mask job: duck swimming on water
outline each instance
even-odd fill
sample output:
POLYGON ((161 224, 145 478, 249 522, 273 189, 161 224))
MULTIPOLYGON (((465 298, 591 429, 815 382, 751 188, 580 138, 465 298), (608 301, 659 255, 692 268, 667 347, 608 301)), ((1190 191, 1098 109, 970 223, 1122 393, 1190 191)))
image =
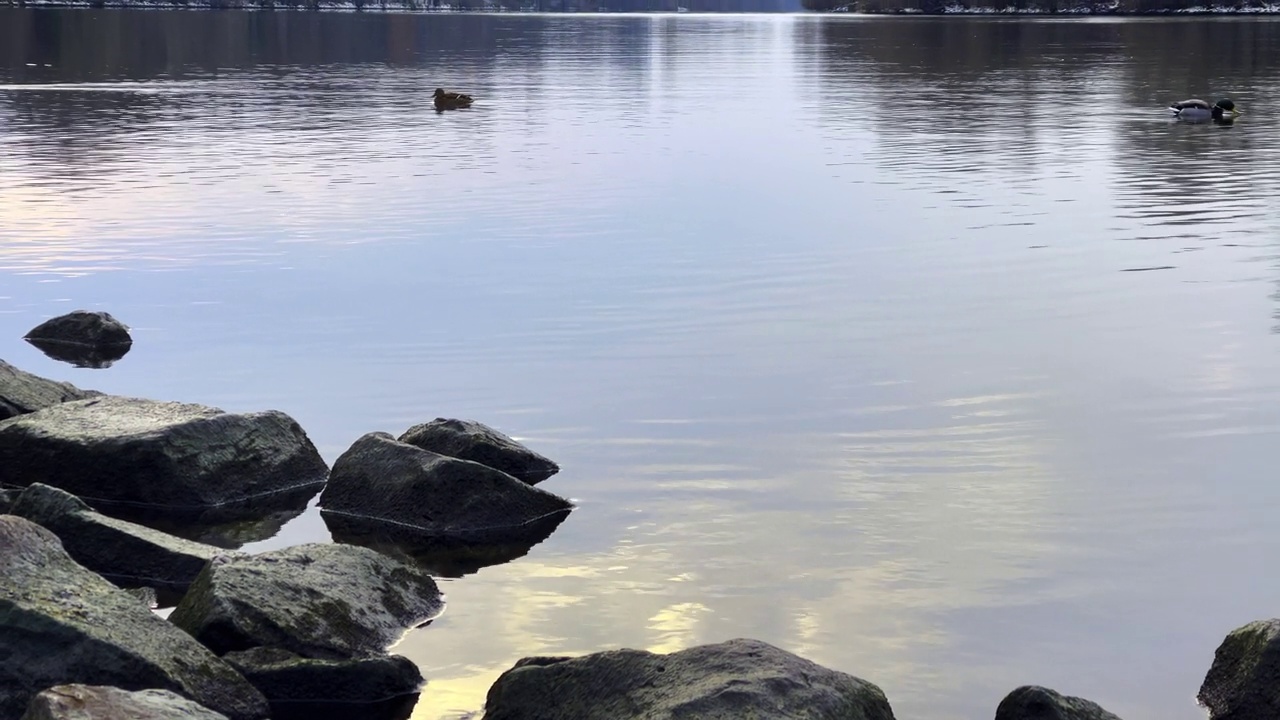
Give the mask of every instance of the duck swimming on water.
POLYGON ((441 88, 436 88, 433 97, 435 108, 439 110, 454 109, 470 107, 474 100, 471 96, 465 94, 454 92, 447 92, 441 88))
POLYGON ((1222 99, 1212 106, 1202 99, 1189 99, 1171 104, 1170 108, 1177 118, 1191 120, 1222 120, 1233 119, 1241 114, 1231 99, 1222 99))

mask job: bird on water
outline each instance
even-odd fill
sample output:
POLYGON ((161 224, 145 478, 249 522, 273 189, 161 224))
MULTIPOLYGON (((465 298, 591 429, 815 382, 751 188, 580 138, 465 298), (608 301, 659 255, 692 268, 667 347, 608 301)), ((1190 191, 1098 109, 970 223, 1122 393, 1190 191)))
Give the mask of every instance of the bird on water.
POLYGON ((456 109, 470 107, 474 100, 471 96, 465 94, 454 92, 447 92, 441 88, 436 88, 433 97, 435 108, 439 110, 456 109))
POLYGON ((1169 107, 1177 118, 1189 120, 1226 120, 1233 119, 1241 114, 1232 100, 1223 98, 1212 105, 1203 100, 1197 99, 1189 99, 1173 103, 1169 107))

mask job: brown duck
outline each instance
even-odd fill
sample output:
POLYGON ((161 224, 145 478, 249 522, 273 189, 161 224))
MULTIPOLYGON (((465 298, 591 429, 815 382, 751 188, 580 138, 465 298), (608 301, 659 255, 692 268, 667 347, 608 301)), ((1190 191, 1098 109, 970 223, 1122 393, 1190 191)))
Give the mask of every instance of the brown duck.
POLYGON ((464 108, 471 106, 474 100, 471 96, 464 94, 453 92, 447 92, 440 88, 436 88, 433 98, 436 110, 442 110, 464 108))

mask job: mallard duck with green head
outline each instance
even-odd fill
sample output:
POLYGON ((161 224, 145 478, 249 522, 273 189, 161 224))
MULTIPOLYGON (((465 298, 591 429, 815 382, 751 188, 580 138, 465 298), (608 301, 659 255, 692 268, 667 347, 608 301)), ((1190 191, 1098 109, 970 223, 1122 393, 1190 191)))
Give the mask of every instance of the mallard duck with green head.
POLYGON ((1226 120, 1233 119, 1242 113, 1236 107, 1232 100, 1224 98, 1211 105, 1201 99, 1188 99, 1171 104, 1170 108, 1177 118, 1189 120, 1226 120))
POLYGON ((474 100, 471 96, 465 94, 454 92, 447 92, 441 88, 436 88, 433 97, 435 108, 438 110, 457 109, 470 107, 474 100))

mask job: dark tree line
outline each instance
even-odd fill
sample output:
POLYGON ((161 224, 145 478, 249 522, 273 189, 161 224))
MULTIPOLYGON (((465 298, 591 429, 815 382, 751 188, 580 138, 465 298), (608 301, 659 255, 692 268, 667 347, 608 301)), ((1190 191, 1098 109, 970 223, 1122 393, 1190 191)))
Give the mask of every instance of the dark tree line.
POLYGON ((828 11, 845 10, 854 12, 943 14, 957 10, 1012 10, 1016 12, 1035 11, 1052 14, 1163 14, 1198 9, 1237 11, 1244 10, 1254 11, 1267 8, 1268 4, 1262 0, 1119 0, 1115 2, 1107 0, 802 0, 803 8, 813 11, 828 11))
MULTIPOLYGON (((96 7, 157 7, 231 9, 324 9, 353 7, 358 10, 475 11, 550 12, 674 12, 681 8, 697 12, 777 12, 801 10, 800 0, 61 0, 67 5, 96 7)), ((0 7, 8 6, 25 7, 28 0, 0 0, 0 7)), ((59 0, 42 0, 41 6, 58 5, 59 0)))

